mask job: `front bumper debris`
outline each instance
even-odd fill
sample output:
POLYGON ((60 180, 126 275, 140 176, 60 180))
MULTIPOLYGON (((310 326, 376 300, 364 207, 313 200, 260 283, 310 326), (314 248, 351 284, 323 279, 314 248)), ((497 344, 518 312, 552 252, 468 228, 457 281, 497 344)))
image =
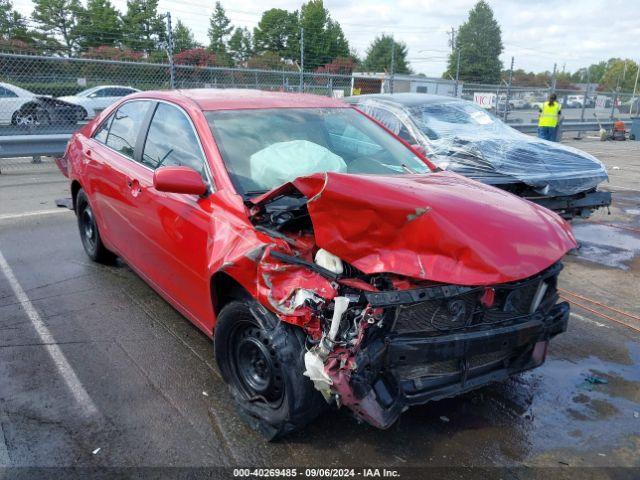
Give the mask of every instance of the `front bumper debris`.
POLYGON ((587 218, 597 209, 610 206, 612 201, 612 197, 610 192, 602 191, 591 191, 569 196, 536 198, 530 198, 530 200, 538 204, 556 212, 566 219, 571 219, 577 217, 587 218))
MULTIPOLYGON (((544 362, 548 341, 556 335, 566 331, 569 314, 569 304, 561 303, 553 307, 547 315, 533 314, 514 325, 478 331, 437 336, 425 336, 417 334, 392 334, 383 341, 370 345, 358 355, 355 368, 349 373, 350 389, 343 372, 335 364, 333 371, 334 389, 341 395, 343 403, 349 404, 356 415, 379 428, 388 428, 408 406, 423 404, 430 401, 452 397, 494 382, 504 381, 510 376, 537 367, 544 362), (383 373, 371 383, 372 387, 364 394, 370 376, 367 371, 381 356, 384 364, 383 373), (359 389, 364 393, 360 398, 359 389)), ((332 375, 331 362, 328 374, 332 375)))

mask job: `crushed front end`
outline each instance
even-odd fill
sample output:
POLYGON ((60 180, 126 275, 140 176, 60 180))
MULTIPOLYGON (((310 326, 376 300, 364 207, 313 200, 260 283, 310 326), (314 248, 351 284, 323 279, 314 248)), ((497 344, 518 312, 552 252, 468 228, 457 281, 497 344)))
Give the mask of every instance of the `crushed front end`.
MULTIPOLYGON (((569 313, 568 303, 558 303, 556 286, 561 264, 557 263, 540 274, 522 281, 487 287, 464 287, 448 285, 412 286, 403 290, 394 289, 393 282, 381 275, 371 280, 375 289, 359 290, 351 280, 340 286, 341 296, 335 298, 330 306, 322 338, 306 352, 307 375, 328 400, 350 408, 356 416, 379 428, 388 428, 408 406, 451 397, 496 381, 503 381, 511 375, 537 367, 544 362, 549 339, 566 330, 569 313)), ((401 288, 409 286, 404 282, 395 281, 401 288)))
POLYGON ((566 223, 547 210, 502 192, 444 172, 411 180, 331 175, 301 178, 251 202, 251 220, 257 230, 273 239, 275 244, 264 249, 258 267, 258 299, 283 321, 302 327, 307 334, 304 373, 329 402, 349 408, 359 418, 379 428, 388 428, 408 406, 454 396, 543 364, 550 338, 566 330, 569 313, 568 303, 558 303, 557 282, 562 256, 576 244, 566 223), (464 203, 487 193, 482 208, 464 203), (451 197, 452 182, 467 192, 451 197))

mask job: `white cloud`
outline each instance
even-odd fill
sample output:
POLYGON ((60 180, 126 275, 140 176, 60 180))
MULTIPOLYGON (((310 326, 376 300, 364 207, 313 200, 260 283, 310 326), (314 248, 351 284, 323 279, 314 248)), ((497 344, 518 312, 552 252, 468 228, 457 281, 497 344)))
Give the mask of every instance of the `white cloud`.
MULTIPOLYGON (((640 22, 640 1, 622 0, 489 0, 502 30, 505 49, 501 58, 506 66, 514 55, 516 67, 536 71, 552 70, 554 62, 571 70, 616 56, 640 59, 640 22)), ((438 77, 446 67, 446 58, 448 51, 448 31, 464 22, 476 0, 324 0, 333 18, 340 22, 351 45, 362 55, 375 35, 382 33, 393 34, 396 39, 405 42, 409 48, 409 56, 414 70, 438 77)), ((198 40, 205 42, 209 16, 213 10, 215 0, 160 0, 160 11, 171 11, 174 18, 179 18, 193 30, 198 40)), ((262 11, 269 8, 299 9, 302 2, 298 0, 272 0, 259 6, 255 0, 223 0, 223 5, 234 24, 253 28, 258 22, 262 11)), ((14 6, 28 16, 33 8, 30 0, 14 0, 14 6)), ((120 10, 126 9, 126 0, 112 0, 120 10)))

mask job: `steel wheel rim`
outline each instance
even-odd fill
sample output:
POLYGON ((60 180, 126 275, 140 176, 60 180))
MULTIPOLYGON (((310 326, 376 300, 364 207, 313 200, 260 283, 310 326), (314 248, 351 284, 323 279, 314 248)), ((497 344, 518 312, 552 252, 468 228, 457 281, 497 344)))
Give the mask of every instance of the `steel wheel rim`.
POLYGON ((35 124, 35 120, 33 114, 25 114, 19 113, 16 117, 16 124, 19 126, 30 126, 35 124))
POLYGON ((83 239, 87 244, 92 252, 95 248, 97 237, 97 231, 93 214, 91 208, 87 205, 83 211, 81 217, 82 232, 83 239))
POLYGON ((255 325, 247 322, 243 322, 237 326, 232 336, 232 368, 234 372, 234 380, 237 386, 249 401, 263 403, 272 408, 276 408, 280 406, 284 397, 284 384, 281 370, 275 351, 262 331, 255 325))

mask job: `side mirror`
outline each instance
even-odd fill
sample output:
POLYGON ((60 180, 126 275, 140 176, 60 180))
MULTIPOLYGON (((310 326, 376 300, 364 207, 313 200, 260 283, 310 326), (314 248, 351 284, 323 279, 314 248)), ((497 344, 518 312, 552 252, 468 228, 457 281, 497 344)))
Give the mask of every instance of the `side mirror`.
POLYGON ((87 97, 91 98, 95 98, 97 97, 97 93, 93 92, 95 93, 88 94, 90 95, 87 97))
POLYGON ((183 166, 169 166, 159 168, 154 171, 153 183, 156 190, 164 192, 183 194, 203 195, 207 192, 208 188, 201 175, 192 168, 183 166))

